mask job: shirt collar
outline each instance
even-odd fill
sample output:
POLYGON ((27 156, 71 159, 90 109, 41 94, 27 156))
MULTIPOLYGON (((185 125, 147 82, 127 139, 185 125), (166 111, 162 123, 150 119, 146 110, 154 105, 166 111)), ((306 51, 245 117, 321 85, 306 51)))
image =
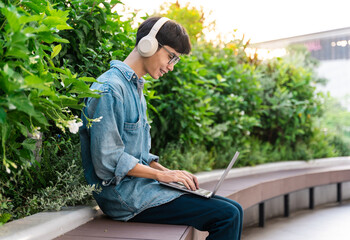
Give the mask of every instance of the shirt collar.
POLYGON ((110 63, 110 67, 112 68, 116 68, 120 70, 120 71, 128 81, 132 81, 136 83, 138 79, 137 75, 136 74, 128 65, 121 61, 117 60, 112 60, 110 63))

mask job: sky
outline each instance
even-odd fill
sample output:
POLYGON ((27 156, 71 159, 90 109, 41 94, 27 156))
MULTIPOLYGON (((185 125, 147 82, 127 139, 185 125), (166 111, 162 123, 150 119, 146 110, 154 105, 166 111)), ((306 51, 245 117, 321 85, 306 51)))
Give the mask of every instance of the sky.
MULTIPOLYGON (((252 43, 260 42, 301 35, 319 32, 346 27, 350 27, 350 0, 270 0, 178 0, 181 6, 185 6, 188 1, 190 5, 198 8, 202 7, 206 14, 208 21, 216 20, 216 33, 212 37, 219 33, 226 36, 228 40, 233 37, 233 30, 237 28, 236 37, 241 38, 243 33, 246 40, 250 39, 252 43), (210 15, 207 14, 211 11, 210 15)), ((152 14, 155 10, 159 10, 159 6, 165 2, 176 2, 176 0, 121 0, 130 11, 139 10, 138 17, 145 16, 145 13, 152 14)))

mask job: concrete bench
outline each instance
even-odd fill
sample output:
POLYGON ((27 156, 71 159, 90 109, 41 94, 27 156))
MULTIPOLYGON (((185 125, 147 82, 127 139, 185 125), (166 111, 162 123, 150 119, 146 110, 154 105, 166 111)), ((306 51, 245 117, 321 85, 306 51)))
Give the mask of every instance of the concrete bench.
MULTIPOLYGON (((231 170, 227 178, 221 187, 217 194, 238 201, 245 210, 244 226, 257 225, 264 227, 265 219, 277 216, 289 216, 290 212, 305 208, 313 209, 317 205, 330 202, 341 202, 346 199, 350 199, 350 157, 342 157, 329 159, 315 160, 307 162, 301 161, 284 162, 267 164, 254 167, 246 167, 231 170)), ((176 240, 205 239, 208 233, 198 231, 188 226, 182 226, 136 223, 127 223, 114 221, 98 213, 93 220, 81 225, 57 238, 57 240, 94 239, 172 239, 176 240)), ((222 170, 214 170, 214 171, 197 174, 202 188, 213 189, 218 179, 222 174, 222 170)), ((36 239, 27 237, 26 239, 36 239)))
MULTIPOLYGON (((287 217, 290 213, 290 206, 291 202, 290 195, 302 190, 307 190, 309 208, 313 209, 315 206, 315 188, 335 184, 336 190, 334 196, 338 202, 342 202, 342 183, 350 182, 350 158, 333 158, 335 159, 316 160, 308 162, 299 161, 268 164, 256 167, 251 167, 232 170, 218 192, 219 195, 238 201, 247 213, 250 210, 258 213, 252 215, 245 220, 245 226, 257 223, 263 228, 265 221, 265 202, 278 197, 282 196, 283 215, 287 217), (258 215, 258 220, 253 216, 258 215), (253 208, 256 205, 258 209, 253 208)), ((116 239, 187 239, 204 239, 208 233, 198 231, 188 226, 178 226, 154 224, 130 223, 115 222, 104 217, 100 217, 60 237, 59 240, 70 239, 78 239, 83 236, 89 236, 95 239, 111 238, 116 239)), ((208 173, 201 173, 197 175, 201 183, 201 187, 212 190, 223 171, 219 170, 208 173)))

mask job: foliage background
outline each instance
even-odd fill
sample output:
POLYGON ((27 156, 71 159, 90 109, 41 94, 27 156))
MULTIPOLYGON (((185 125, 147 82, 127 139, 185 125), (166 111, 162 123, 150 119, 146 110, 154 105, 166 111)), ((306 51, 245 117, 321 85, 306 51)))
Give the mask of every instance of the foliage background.
MULTIPOLYGON (((301 160, 346 155, 350 154, 348 114, 345 110, 334 111, 335 102, 316 92, 315 85, 323 81, 316 76, 314 69, 317 63, 301 48, 291 49, 286 57, 263 61, 248 57, 244 50, 249 44, 240 39, 227 43, 214 44, 203 40, 203 28, 212 28, 215 24, 204 26, 204 14, 200 10, 174 4, 160 9, 160 13, 182 23, 190 34, 193 50, 191 56, 183 56, 173 72, 161 79, 154 80, 147 76, 148 83, 145 87, 149 119, 152 125, 152 152, 160 155, 162 163, 167 167, 195 172, 224 167, 235 151, 239 149, 241 153, 239 166, 254 165, 272 161, 301 160)), ((81 167, 79 138, 65 129, 73 122, 78 125, 80 110, 83 106, 81 98, 97 95, 88 89, 91 82, 109 68, 109 61, 113 59, 123 60, 134 47, 136 29, 132 27, 133 17, 126 20, 111 9, 122 2, 114 0, 108 2, 92 0, 73 1, 51 0, 26 0, 0 2, 0 54, 0 87, 1 170, 0 175, 0 224, 43 210, 59 209, 63 206, 89 203, 94 188, 85 184, 81 167)))

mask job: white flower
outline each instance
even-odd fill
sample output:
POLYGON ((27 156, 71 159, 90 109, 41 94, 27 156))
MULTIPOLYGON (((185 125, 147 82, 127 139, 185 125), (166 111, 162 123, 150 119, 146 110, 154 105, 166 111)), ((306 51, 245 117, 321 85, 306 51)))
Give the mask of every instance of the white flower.
POLYGON ((39 131, 40 129, 40 127, 35 127, 33 131, 32 136, 31 138, 34 139, 39 140, 41 136, 41 132, 39 131))
POLYGON ((72 119, 74 120, 69 120, 68 122, 68 126, 71 133, 75 134, 79 131, 79 127, 83 125, 83 123, 81 122, 76 122, 76 119, 72 119))
POLYGON ((71 112, 69 108, 67 107, 66 107, 62 109, 62 112, 70 113, 71 112))
POLYGON ((39 55, 35 55, 37 56, 29 57, 29 59, 31 64, 36 64, 37 63, 37 59, 39 59, 39 55))
POLYGON ((244 116, 242 115, 245 115, 245 113, 246 112, 242 111, 241 110, 240 115, 244 116))
POLYGON ((6 167, 6 171, 9 175, 11 172, 11 170, 10 169, 6 167))
POLYGON ((92 119, 92 122, 100 122, 103 117, 104 116, 101 116, 95 119, 92 119))

